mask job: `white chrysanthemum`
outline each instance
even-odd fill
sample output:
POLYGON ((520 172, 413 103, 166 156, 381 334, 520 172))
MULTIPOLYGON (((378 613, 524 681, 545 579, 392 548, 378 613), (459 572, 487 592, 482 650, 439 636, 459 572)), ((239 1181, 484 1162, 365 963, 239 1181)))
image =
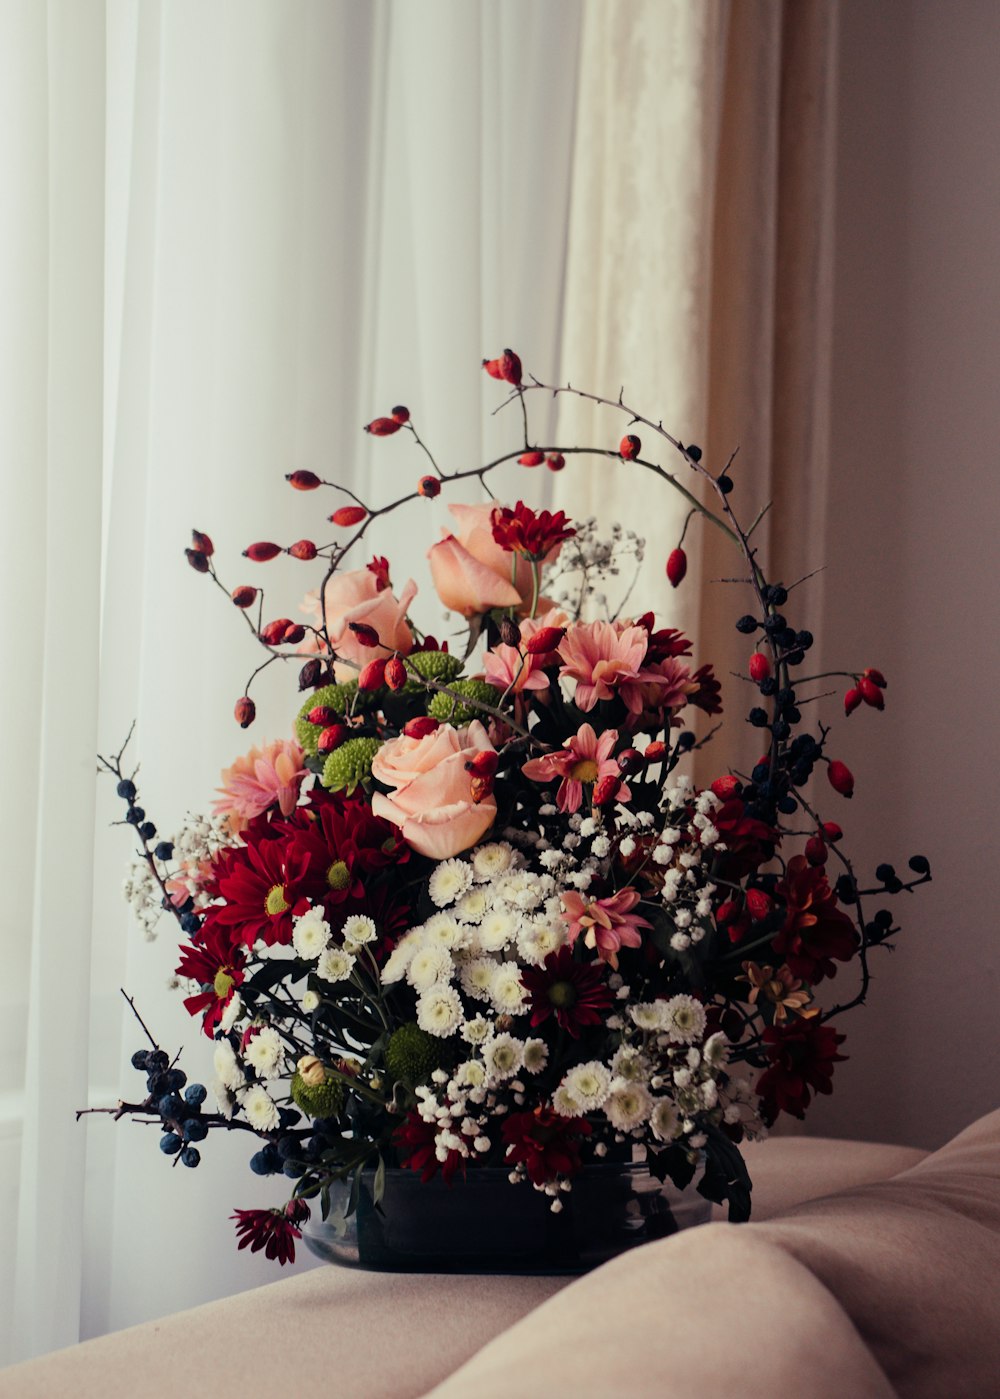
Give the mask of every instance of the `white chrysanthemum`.
POLYGON ((433 945, 425 945, 418 950, 410 960, 406 973, 407 980, 419 992, 427 991, 438 982, 446 982, 450 979, 454 965, 446 948, 433 945))
POLYGON ((478 1060, 468 1060, 460 1064, 455 1071, 453 1082, 457 1088, 480 1088, 486 1083, 486 1071, 483 1063, 478 1060))
POLYGON ((486 914, 480 924, 478 935, 478 942, 483 951, 502 951, 517 937, 519 923, 515 914, 505 909, 496 909, 486 914))
POLYGON ((216 1077, 212 1085, 218 1112, 227 1120, 231 1120, 236 1104, 236 1100, 230 1089, 216 1077))
POLYGON ((612 1076, 607 1066, 598 1061, 588 1061, 573 1068, 565 1075, 562 1084, 569 1096, 580 1104, 583 1111, 592 1111, 601 1107, 610 1089, 612 1076))
POLYGON ((584 1115, 584 1107, 569 1093, 564 1085, 560 1085, 553 1094, 552 1105, 556 1113, 563 1117, 570 1118, 578 1117, 584 1115))
POLYGON ((383 984, 390 985, 402 980, 412 958, 422 943, 422 935, 420 930, 411 930, 400 941, 390 954, 380 972, 380 979, 383 984))
POLYGON ((428 884, 428 890, 431 900, 440 908, 453 903, 464 894, 472 882, 472 870, 465 862, 457 859, 450 859, 438 865, 430 877, 428 884))
POLYGON ((341 948, 333 947, 325 950, 321 955, 317 964, 316 972, 319 977, 330 982, 338 982, 349 978, 355 965, 355 959, 353 955, 341 948))
POLYGON ((279 1033, 272 1027, 265 1027, 253 1036, 248 1042, 244 1051, 244 1059, 262 1078, 269 1079, 275 1077, 284 1070, 284 1053, 279 1033))
POLYGON ((228 1034, 244 1013, 244 1008, 239 992, 234 992, 224 1009, 219 1022, 219 1028, 224 1034, 228 1034))
POLYGON ((490 985, 490 996, 495 1007, 501 1014, 515 1014, 522 1009, 526 998, 526 992, 520 980, 520 968, 516 962, 502 963, 497 967, 490 985))
POLYGON ((663 1023, 662 1016, 663 1012, 662 1003, 654 1002, 652 1003, 639 1003, 629 1007, 629 1016, 638 1028, 649 1031, 660 1029, 663 1023))
POLYGON ((313 908, 294 921, 292 944, 295 952, 304 959, 311 960, 319 957, 329 943, 331 932, 330 926, 324 917, 323 908, 313 908))
POLYGON ((549 875, 540 876, 525 870, 515 872, 509 875, 496 886, 497 897, 506 903, 524 911, 530 911, 536 908, 554 891, 554 882, 549 875))
POLYGON ((665 1142, 673 1141, 680 1134, 681 1124, 677 1110, 673 1102, 666 1098, 654 1099, 649 1121, 652 1131, 658 1140, 665 1142))
POLYGON ((503 1080, 511 1078, 518 1072, 523 1062, 524 1044, 505 1032, 493 1037, 483 1048, 483 1059, 487 1072, 492 1079, 503 1080))
POLYGON ((233 1090, 242 1088, 245 1084, 245 1076, 236 1056, 231 1044, 228 1039, 221 1039, 216 1042, 213 1054, 213 1062, 216 1078, 226 1089, 233 1090))
POLYGON ((447 949, 461 949, 469 943, 469 930, 462 927, 450 913, 441 912, 428 919, 424 929, 424 939, 427 944, 441 946, 447 949))
POLYGON ((468 890, 459 900, 455 906, 454 912, 463 922, 478 923, 485 914, 489 906, 489 900, 486 890, 479 887, 475 887, 468 890))
POLYGON ((507 842, 495 842, 481 846, 473 852, 472 862, 475 879, 479 882, 494 880, 513 866, 515 855, 513 848, 507 842))
POLYGON ((307 989, 302 996, 300 1002, 302 1010, 309 1015, 318 1008, 321 1002, 319 994, 314 989, 307 989))
POLYGON ((531 965, 541 965, 547 956, 556 951, 565 943, 568 929, 566 924, 557 925, 547 920, 539 920, 524 925, 518 934, 517 945, 522 958, 531 965))
POLYGON ((427 1033, 439 1037, 445 1038, 453 1034, 461 1025, 463 1017, 461 1000, 457 992, 453 987, 445 985, 435 985, 421 996, 417 1003, 417 1025, 427 1033))
POLYGON ((728 1047, 726 1037, 722 1032, 716 1032, 707 1039, 703 1046, 703 1056, 705 1064, 715 1070, 725 1065, 728 1060, 728 1047))
POLYGON ((483 1015, 477 1014, 476 1016, 466 1021, 461 1030, 462 1038, 472 1045, 483 1044, 490 1034, 491 1028, 490 1024, 483 1015))
POLYGON ((616 1052, 612 1060, 612 1070, 615 1076, 629 1082, 645 1082, 648 1076, 649 1066, 645 1058, 638 1050, 631 1046, 622 1044, 616 1052))
POLYGON ((706 1016, 703 1006, 690 995, 677 995, 663 1005, 663 1028, 671 1041, 675 1043, 689 1044, 701 1039, 706 1028, 706 1016))
POLYGON ((653 1105, 651 1095, 641 1083, 632 1083, 619 1079, 613 1082, 612 1088, 603 1105, 603 1111, 616 1130, 626 1132, 633 1130, 648 1120, 653 1105))
POLYGON ((526 1040, 524 1047, 523 1064, 526 1071, 533 1074, 539 1073, 547 1065, 549 1052, 545 1041, 539 1038, 526 1040))
POLYGON ((353 951, 375 940, 378 936, 376 924, 371 918, 363 915, 352 915, 346 919, 342 929, 342 934, 345 946, 353 951))
POLYGON ((278 1128, 280 1121, 278 1108, 262 1085, 257 1084, 251 1087, 242 1098, 241 1105, 242 1111, 249 1124, 257 1131, 272 1131, 278 1128))
POLYGON ((460 968, 460 978, 463 991, 474 999, 489 1000, 491 987, 497 964, 491 957, 475 957, 464 963, 460 968))

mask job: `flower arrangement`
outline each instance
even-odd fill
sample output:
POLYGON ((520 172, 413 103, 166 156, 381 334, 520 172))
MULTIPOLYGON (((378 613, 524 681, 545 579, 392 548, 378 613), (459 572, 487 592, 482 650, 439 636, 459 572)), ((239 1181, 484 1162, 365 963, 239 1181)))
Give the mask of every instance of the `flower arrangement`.
MULTIPOLYGON (((730 501, 735 478, 622 402, 583 395, 626 415, 629 430, 616 447, 538 447, 529 440, 529 395, 578 393, 526 378, 510 350, 484 366, 519 408, 524 438, 514 451, 473 470, 442 471, 402 406, 366 425, 376 438, 408 433, 429 466, 412 491, 378 508, 302 469, 286 478, 300 492, 336 491, 348 499, 327 518, 345 535, 333 544, 253 542, 244 554, 256 567, 283 556, 320 563, 324 573, 300 620, 266 620, 262 589, 221 584, 211 539, 196 530, 186 558, 240 610, 267 666, 292 661, 298 669, 299 709, 285 737, 256 746, 226 769, 212 816, 192 817, 174 840, 159 839, 119 754, 100 761, 114 774, 140 847, 125 890, 147 934, 167 909, 184 933, 176 975, 211 1047, 216 1109, 153 1038, 132 1057, 147 1092, 108 1111, 162 1124, 161 1151, 192 1168, 211 1131, 245 1130, 259 1139, 250 1170, 289 1178, 287 1207, 236 1211, 239 1244, 287 1261, 313 1202, 327 1215, 331 1186, 374 1170, 377 1204, 388 1165, 455 1182, 484 1165, 503 1165, 517 1189, 541 1191, 558 1212, 583 1163, 644 1155, 652 1172, 750 1216, 750 1182, 738 1148, 785 1113, 802 1118, 815 1093, 828 1093, 844 1037, 834 1025, 867 995, 870 953, 898 933, 891 911, 868 904, 929 880, 928 861, 914 856, 906 880, 884 863, 864 888, 813 785, 839 801, 853 796, 854 777, 801 714, 820 676, 803 674, 814 639, 786 616, 794 585, 770 580, 730 501), (762 756, 749 773, 722 771, 700 788, 684 768, 698 741, 688 716, 721 714, 721 683, 678 630, 658 625, 654 612, 610 611, 598 589, 642 556, 642 541, 629 532, 493 499, 488 478, 505 461, 559 471, 580 454, 633 463, 687 498, 689 515, 724 529, 742 555, 753 605, 735 624, 747 640, 748 723, 761 731, 762 756), (428 552, 437 595, 463 621, 460 645, 424 634, 414 618, 415 584, 395 585, 387 558, 359 555, 370 529, 387 513, 456 485, 482 488, 485 504, 451 503, 452 527, 428 552), (858 973, 858 989, 826 1009, 816 997, 850 963, 858 973), (646 451, 634 428, 650 435, 691 478, 689 487, 646 451)), ((846 673, 845 709, 884 708, 885 676, 873 668, 846 673)), ((665 564, 673 588, 686 577, 683 536, 665 564)), ((256 720, 249 682, 234 709, 243 729, 256 720)))

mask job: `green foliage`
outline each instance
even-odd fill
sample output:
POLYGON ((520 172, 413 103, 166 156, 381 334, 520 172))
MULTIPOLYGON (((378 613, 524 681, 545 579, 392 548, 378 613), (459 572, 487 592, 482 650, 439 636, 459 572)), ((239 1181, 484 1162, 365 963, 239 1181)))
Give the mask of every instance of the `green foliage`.
POLYGON ((295 730, 298 741, 307 754, 316 757, 318 738, 324 726, 311 724, 306 717, 311 710, 318 706, 329 708, 341 716, 349 711, 358 691, 357 681, 351 681, 346 683, 327 686, 315 691, 303 704, 295 721, 295 730))

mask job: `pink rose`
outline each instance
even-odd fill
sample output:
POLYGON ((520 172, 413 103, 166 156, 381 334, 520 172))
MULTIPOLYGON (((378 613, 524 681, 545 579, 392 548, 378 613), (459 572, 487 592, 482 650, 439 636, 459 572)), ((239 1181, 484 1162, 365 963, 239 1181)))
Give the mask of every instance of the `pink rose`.
MULTIPOLYGON (((413 636, 405 617, 418 588, 412 580, 407 582, 398 601, 389 588, 381 585, 378 576, 368 568, 335 574, 326 585, 324 597, 327 631, 332 648, 342 660, 353 661, 359 666, 392 652, 406 655, 413 649, 413 636), (350 627, 350 622, 367 624, 377 632, 381 646, 373 648, 362 645, 350 627)), ((335 676, 340 683, 357 678, 358 668, 336 663, 335 676)))
MULTIPOLYGON (((466 617, 484 613, 493 608, 516 608, 521 614, 530 610, 533 588, 532 566, 528 560, 503 549, 493 538, 491 517, 494 504, 484 504, 479 506, 459 505, 448 506, 456 521, 456 529, 431 548, 428 553, 435 588, 446 607, 466 617)), ((553 562, 559 551, 558 545, 546 558, 545 563, 553 562)))
POLYGON ((474 803, 466 763, 478 751, 494 751, 482 723, 475 721, 460 730, 446 724, 422 738, 399 737, 384 744, 376 754, 371 770, 378 781, 395 789, 390 795, 376 794, 371 799, 372 812, 399 827, 405 841, 418 853, 440 861, 470 848, 483 836, 495 819, 497 808, 493 795, 474 803))

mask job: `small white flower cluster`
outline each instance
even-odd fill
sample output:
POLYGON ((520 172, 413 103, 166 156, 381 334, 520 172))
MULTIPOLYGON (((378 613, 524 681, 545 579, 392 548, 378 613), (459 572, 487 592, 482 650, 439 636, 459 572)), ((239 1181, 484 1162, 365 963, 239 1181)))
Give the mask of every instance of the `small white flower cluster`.
POLYGON ((265 1085, 287 1073, 289 1068, 284 1047, 277 1030, 269 1024, 252 1025, 244 1049, 238 1054, 227 1037, 220 1038, 215 1044, 213 1058, 215 1074, 214 1090, 220 1112, 230 1119, 237 1108, 255 1130, 265 1132, 276 1130, 280 1124, 279 1110, 274 1098, 265 1085), (252 1069, 252 1077, 248 1075, 247 1068, 252 1069))
POLYGON ((556 605, 576 618, 591 605, 608 612, 607 594, 598 591, 596 580, 620 575, 623 561, 632 558, 638 566, 644 559, 645 540, 631 530, 624 530, 617 522, 613 525, 610 539, 599 538, 597 517, 590 517, 576 525, 576 535, 564 543, 559 558, 558 568, 547 581, 550 592, 556 582, 565 584, 562 591, 553 594, 556 605))
POLYGON ((128 868, 122 887, 122 892, 146 941, 154 941, 157 935, 156 928, 163 911, 162 902, 163 897, 161 889, 154 877, 147 860, 141 856, 136 856, 128 868))
POLYGON ((690 777, 679 777, 665 789, 662 801, 666 822, 651 853, 652 862, 663 870, 661 901, 669 908, 675 929, 670 941, 674 951, 682 952, 702 941, 712 926, 713 895, 718 891, 708 876, 715 853, 727 849, 711 817, 722 803, 709 789, 695 795, 690 777))
MULTIPOLYGON (((185 894, 191 897, 196 908, 205 909, 212 901, 204 889, 204 877, 211 862, 220 851, 234 842, 223 817, 205 817, 188 812, 180 832, 171 840, 174 848, 173 860, 163 867, 163 874, 182 903, 185 894)), ((145 938, 150 941, 156 938, 156 927, 163 912, 163 894, 146 858, 140 855, 134 858, 123 883, 123 894, 145 938)))

